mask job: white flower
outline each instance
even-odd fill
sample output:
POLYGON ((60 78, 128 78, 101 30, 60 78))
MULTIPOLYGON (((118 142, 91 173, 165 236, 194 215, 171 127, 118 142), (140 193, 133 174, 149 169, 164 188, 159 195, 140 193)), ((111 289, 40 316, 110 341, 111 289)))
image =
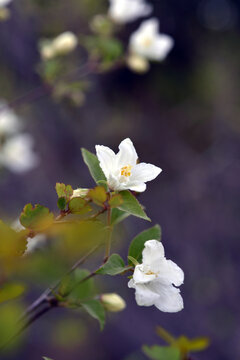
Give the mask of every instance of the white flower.
POLYGON ((146 186, 145 182, 150 181, 154 179, 160 174, 161 170, 160 168, 150 164, 143 163, 137 164, 138 156, 131 140, 127 138, 120 143, 119 147, 119 151, 116 155, 109 147, 98 145, 96 147, 96 152, 102 169, 107 179, 108 185, 111 190, 119 191, 129 189, 133 191, 142 192, 146 190, 146 186))
POLYGON ((132 34, 130 38, 130 43, 129 47, 131 53, 136 54, 140 56, 149 60, 161 61, 164 60, 167 55, 173 46, 174 42, 173 38, 167 35, 158 33, 159 29, 159 21, 156 19, 150 19, 145 21, 140 25, 139 29, 132 34))
POLYGON ((156 240, 150 240, 145 243, 145 247, 143 251, 143 257, 142 264, 136 266, 134 271, 133 278, 128 282, 128 287, 136 290, 135 297, 136 295, 136 301, 139 306, 150 306, 155 305, 160 310, 164 312, 177 312, 183 309, 183 300, 180 294, 180 290, 174 286, 180 286, 184 280, 184 273, 173 261, 165 259, 164 250, 162 243, 156 240))
POLYGON ((140 17, 148 16, 152 11, 152 6, 146 3, 145 0, 110 0, 109 16, 117 23, 123 24, 129 22, 133 21, 139 18, 140 17))
POLYGON ((8 107, 4 101, 0 101, 0 137, 3 136, 11 134, 19 130, 20 126, 19 119, 15 113, 8 107))
POLYGON ((6 6, 11 2, 13 1, 11 0, 0 0, 0 7, 5 7, 6 6))
POLYGON ((100 299, 106 310, 110 311, 111 312, 118 312, 124 310, 126 307, 126 303, 122 297, 115 293, 107 293, 109 294, 105 294, 101 295, 100 299))
POLYGON ((20 134, 12 137, 6 140, 0 149, 0 164, 6 167, 13 172, 19 173, 27 171, 34 167, 38 164, 39 160, 38 156, 33 152, 32 148, 33 144, 33 140, 31 136, 27 134, 20 134))
POLYGON ((58 55, 63 55, 67 54, 71 52, 77 47, 78 41, 77 36, 73 33, 69 31, 68 31, 59 35, 55 38, 53 40, 45 41, 40 45, 40 50, 42 58, 46 60, 50 59, 58 55))

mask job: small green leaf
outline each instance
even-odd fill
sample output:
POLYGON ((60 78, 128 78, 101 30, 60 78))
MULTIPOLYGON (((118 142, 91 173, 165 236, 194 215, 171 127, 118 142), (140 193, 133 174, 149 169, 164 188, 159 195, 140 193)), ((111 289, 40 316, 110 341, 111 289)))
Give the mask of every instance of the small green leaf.
POLYGON ((126 270, 125 264, 122 258, 117 254, 112 254, 109 258, 107 262, 96 272, 99 274, 105 275, 103 274, 111 275, 113 276, 121 273, 126 270))
POLYGON ((150 347, 145 345, 142 348, 142 349, 146 356, 153 360, 179 360, 181 359, 181 355, 179 350, 175 348, 164 346, 159 346, 155 345, 150 347))
POLYGON ((23 284, 17 283, 7 283, 9 284, 5 284, 0 287, 0 303, 19 297, 25 291, 25 287, 23 284))
POLYGON ((130 216, 130 213, 128 213, 117 208, 113 208, 111 214, 111 224, 114 225, 115 225, 119 223, 125 219, 130 216))
POLYGON ((97 184, 100 181, 106 181, 106 178, 100 166, 98 158, 94 154, 83 148, 82 149, 82 153, 83 159, 86 165, 87 165, 91 175, 97 184))
POLYGON ((196 352, 205 350, 209 345, 209 339, 205 337, 192 339, 189 339, 185 336, 179 336, 181 337, 177 338, 172 346, 173 346, 179 349, 182 354, 185 355, 189 353, 190 352, 196 352))
POLYGON ((88 278, 90 279, 85 280, 90 274, 91 273, 87 270, 81 269, 76 269, 73 274, 74 278, 74 283, 72 283, 72 288, 70 292, 69 298, 71 302, 75 302, 77 304, 83 300, 90 298, 92 298, 96 293, 94 282, 93 278, 88 278))
POLYGON ((132 241, 129 247, 128 257, 129 256, 130 256, 137 260, 139 262, 141 262, 142 258, 142 250, 143 252, 145 242, 152 239, 159 240, 161 239, 161 229, 159 225, 156 225, 142 232, 135 237, 132 241))
POLYGON ((38 204, 33 207, 32 204, 27 204, 24 208, 20 216, 20 223, 26 228, 37 231, 44 230, 50 226, 53 223, 54 219, 54 214, 47 208, 38 204))
POLYGON ((111 198, 110 197, 109 204, 111 207, 112 208, 116 208, 122 205, 123 201, 122 196, 120 194, 115 194, 117 195, 113 195, 111 198))
POLYGON ((66 199, 64 197, 60 197, 58 200, 57 205, 60 210, 64 210, 66 206, 66 199))
POLYGON ((131 215, 141 218, 145 220, 151 221, 144 211, 141 205, 136 198, 130 191, 126 190, 119 193, 122 195, 123 203, 117 208, 124 211, 130 214, 131 215))
POLYGON ((96 204, 100 206, 103 206, 107 199, 107 196, 105 188, 101 186, 98 186, 93 189, 89 190, 87 197, 88 197, 96 204))
POLYGON ((72 198, 69 203, 69 210, 70 210, 72 214, 82 214, 82 215, 92 210, 91 206, 88 204, 86 200, 80 197, 74 197, 76 198, 72 198))
POLYGON ((66 185, 63 183, 56 183, 56 191, 59 198, 65 198, 67 202, 68 202, 73 194, 73 190, 71 185, 66 185))
POLYGON ((86 301, 82 303, 82 307, 87 311, 89 315, 98 320, 100 324, 100 329, 103 330, 105 323, 105 311, 103 306, 99 300, 93 300, 86 301))

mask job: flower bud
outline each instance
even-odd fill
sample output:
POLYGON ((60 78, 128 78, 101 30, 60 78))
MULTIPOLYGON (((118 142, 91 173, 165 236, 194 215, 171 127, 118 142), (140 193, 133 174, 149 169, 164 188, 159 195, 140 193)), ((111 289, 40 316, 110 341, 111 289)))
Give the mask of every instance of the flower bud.
POLYGON ((48 60, 52 59, 55 55, 55 52, 51 43, 47 43, 45 44, 44 44, 40 46, 40 50, 41 56, 43 60, 48 60))
POLYGON ((78 188, 74 190, 73 189, 73 194, 71 198, 80 197, 85 197, 87 194, 89 190, 90 189, 84 188, 78 188))
POLYGON ((111 312, 118 312, 124 310, 126 306, 124 299, 117 294, 115 293, 107 293, 109 294, 105 294, 101 295, 100 299, 105 309, 111 312))
POLYGON ((144 73, 148 71, 150 67, 149 64, 148 60, 140 56, 133 54, 132 54, 128 56, 127 60, 127 64, 130 69, 138 73, 144 73))
POLYGON ((52 43, 52 46, 54 50, 55 54, 59 55, 60 54, 66 54, 72 51, 76 48, 78 41, 76 35, 71 32, 68 31, 61 34, 54 39, 52 43))

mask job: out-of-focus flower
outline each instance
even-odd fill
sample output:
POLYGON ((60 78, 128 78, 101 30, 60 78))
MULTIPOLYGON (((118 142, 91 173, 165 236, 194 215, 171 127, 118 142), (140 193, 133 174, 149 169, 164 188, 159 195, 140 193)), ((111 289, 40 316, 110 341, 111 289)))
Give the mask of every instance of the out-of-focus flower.
POLYGON ((24 172, 29 170, 36 166, 39 162, 39 157, 34 153, 32 148, 33 146, 33 138, 28 134, 20 134, 9 138, 4 142, 0 149, 0 165, 7 167, 10 171, 18 173, 24 172))
POLYGON ((146 3, 145 0, 110 0, 110 2, 109 15, 112 20, 117 23, 122 24, 133 21, 139 18, 140 17, 148 16, 152 11, 152 7, 151 5, 146 3))
POLYGON ((108 185, 111 190, 119 191, 129 189, 133 191, 142 192, 146 190, 146 184, 144 183, 154 179, 161 173, 161 169, 151 164, 143 163, 137 164, 138 156, 131 140, 127 138, 120 143, 119 147, 119 151, 116 155, 109 147, 98 145, 96 147, 96 152, 102 169, 107 179, 108 185))
POLYGON ((19 130, 20 126, 19 119, 15 113, 7 106, 5 102, 0 100, 0 137, 15 133, 15 132, 19 130))
POLYGON ((144 73, 148 71, 150 67, 148 60, 147 60, 144 58, 135 54, 130 54, 127 58, 127 64, 130 69, 138 73, 144 73))
MULTIPOLYGON (((27 247, 24 253, 24 255, 27 255, 32 253, 36 251, 37 250, 41 249, 46 245, 47 241, 46 235, 44 234, 38 234, 31 238, 27 238, 27 247)), ((16 219, 12 224, 12 228, 16 231, 20 231, 24 229, 19 220, 20 219, 16 219)))
POLYGON ((40 45, 40 52, 43 59, 46 60, 53 58, 56 56, 61 55, 65 55, 71 52, 77 47, 78 41, 77 36, 73 33, 69 31, 68 31, 59 35, 54 39, 53 40, 45 41, 40 45))
POLYGON ((118 312, 124 310, 126 307, 126 303, 124 299, 122 297, 115 293, 107 293, 109 294, 105 294, 101 295, 100 299, 106 310, 110 311, 111 312, 118 312))
POLYGON ((136 265, 132 279, 128 282, 128 287, 136 290, 135 297, 136 295, 136 301, 139 306, 150 306, 155 305, 160 310, 164 312, 177 312, 183 309, 183 300, 179 289, 174 286, 180 286, 184 280, 184 274, 180 267, 178 267, 173 261, 165 259, 164 248, 162 243, 156 240, 150 240, 145 243, 145 247, 143 251, 143 257, 142 264, 136 265))
POLYGON ((161 61, 165 59, 169 52, 172 48, 174 44, 173 38, 167 35, 159 33, 159 21, 156 19, 148 19, 150 20, 143 21, 138 30, 133 33, 130 38, 130 42, 129 47, 131 54, 135 54, 145 59, 157 61, 161 61))
POLYGON ((7 6, 11 1, 12 3, 12 0, 0 0, 0 8, 3 7, 7 6))

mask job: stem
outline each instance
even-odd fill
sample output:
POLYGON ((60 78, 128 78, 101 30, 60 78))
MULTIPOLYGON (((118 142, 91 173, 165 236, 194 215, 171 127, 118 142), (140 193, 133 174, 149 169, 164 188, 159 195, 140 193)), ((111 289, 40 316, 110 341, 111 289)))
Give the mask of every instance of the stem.
POLYGON ((112 207, 108 206, 107 211, 107 219, 108 233, 108 237, 106 243, 106 247, 105 254, 104 263, 107 262, 108 259, 110 255, 111 245, 111 241, 112 233, 113 229, 111 225, 111 208, 112 207))

